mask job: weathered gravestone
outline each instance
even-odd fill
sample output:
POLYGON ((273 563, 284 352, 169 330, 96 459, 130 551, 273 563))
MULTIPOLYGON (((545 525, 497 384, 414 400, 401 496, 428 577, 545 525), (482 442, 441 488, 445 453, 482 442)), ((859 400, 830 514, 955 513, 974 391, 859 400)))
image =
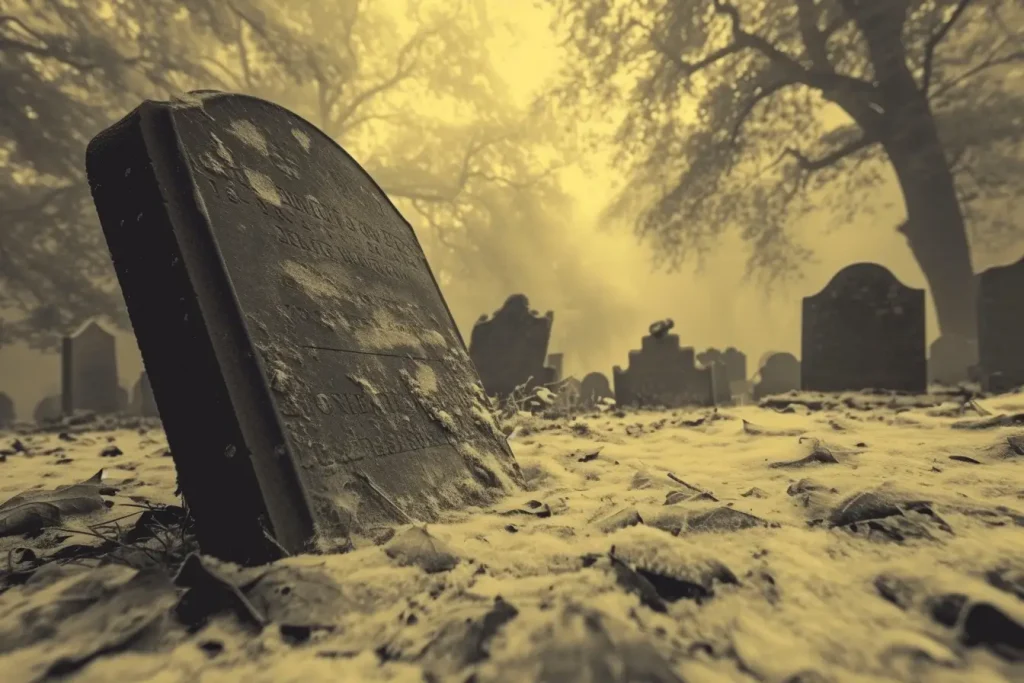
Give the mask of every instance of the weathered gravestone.
POLYGON ((978 308, 979 332, 978 342, 979 362, 985 390, 995 392, 1004 392, 1024 384, 1024 258, 1012 264, 988 269, 979 275, 978 308))
POLYGON ((759 379, 753 389, 753 400, 759 400, 765 397, 800 390, 801 386, 801 364, 793 354, 782 352, 769 354, 758 371, 759 379))
POLYGON ((36 405, 33 411, 33 421, 39 424, 60 420, 62 416, 62 410, 61 403, 63 398, 59 395, 53 395, 42 398, 36 405))
POLYGON ((652 329, 652 333, 642 338, 641 349, 629 351, 629 364, 626 370, 616 366, 612 369, 616 404, 625 405, 678 407, 688 405, 712 405, 712 378, 710 369, 695 367, 695 353, 692 347, 681 348, 678 335, 652 329))
POLYGON ((593 372, 584 376, 580 388, 580 402, 583 407, 592 407, 598 403, 601 399, 614 397, 610 384, 606 376, 598 372, 593 372))
POLYGON ((737 382, 744 382, 748 380, 747 369, 747 359, 746 355, 734 347, 729 347, 722 353, 722 359, 727 370, 729 384, 737 382))
POLYGON ((489 319, 483 315, 477 322, 472 330, 469 352, 487 394, 502 399, 509 397, 517 387, 525 385, 527 389, 555 382, 554 369, 545 366, 553 319, 553 312, 549 311, 543 317, 530 309, 527 297, 521 293, 509 297, 501 308, 489 319))
POLYGON ((132 412, 143 417, 159 417, 159 412, 155 400, 151 385, 149 381, 147 373, 143 370, 133 389, 131 403, 132 412))
POLYGON ((581 385, 581 381, 574 377, 570 377, 559 380, 552 384, 549 388, 555 393, 555 407, 560 410, 565 411, 573 410, 579 407, 579 402, 581 385))
POLYGON ((7 428, 13 425, 16 419, 15 405, 13 399, 6 393, 0 392, 0 429, 7 428))
POLYGON ((553 381, 558 382, 563 379, 563 371, 564 353, 553 353, 548 355, 545 365, 553 371, 552 373, 553 381))
POLYGON ((179 484, 196 520, 198 541, 205 552, 240 563, 262 562, 289 553, 344 547, 352 535, 395 523, 434 520, 442 509, 493 501, 523 480, 505 439, 480 401, 479 380, 414 232, 377 185, 349 155, 313 125, 277 105, 251 97, 204 91, 171 103, 148 101, 89 143, 87 169, 95 203, 176 464, 179 484))
POLYGON ((113 333, 105 329, 96 319, 87 321, 63 340, 62 351, 62 392, 61 409, 66 416, 78 411, 90 411, 100 414, 112 414, 122 409, 122 399, 119 393, 116 353, 116 339, 113 333))
POLYGON ((923 290, 909 288, 901 283, 885 267, 872 263, 857 263, 838 272, 820 293, 803 299, 801 385, 804 390, 833 392, 872 389, 924 393, 927 389, 927 365, 925 351, 925 294, 923 290))
POLYGON ((723 353, 720 349, 710 348, 695 355, 696 359, 702 367, 711 371, 712 385, 714 393, 714 402, 718 404, 730 402, 732 398, 729 370, 725 362, 723 353))
POLYGON ((929 382, 951 385, 972 381, 972 365, 977 364, 977 341, 953 335, 945 335, 938 338, 929 346, 928 365, 929 382))

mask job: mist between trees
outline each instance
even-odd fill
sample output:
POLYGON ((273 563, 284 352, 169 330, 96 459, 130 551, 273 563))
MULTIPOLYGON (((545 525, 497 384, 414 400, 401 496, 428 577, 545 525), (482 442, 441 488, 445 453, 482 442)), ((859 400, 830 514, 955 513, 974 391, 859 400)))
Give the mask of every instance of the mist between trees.
POLYGON ((567 225, 576 219, 562 171, 613 151, 623 189, 601 220, 636 231, 652 248, 654 266, 696 265, 736 235, 748 246, 748 273, 766 286, 799 274, 814 252, 791 228, 811 211, 830 210, 829 226, 843 226, 869 209, 881 186, 895 178, 906 206, 907 221, 898 226, 929 284, 943 333, 973 334, 972 256, 1020 250, 1022 228, 1012 217, 1024 178, 1021 6, 1011 0, 893 0, 884 3, 849 0, 669 1, 557 0, 550 15, 553 40, 564 41, 564 57, 532 107, 520 106, 499 73, 493 42, 507 31, 488 1, 130 0, 96 2, 0 0, 0 165, 0 345, 21 341, 53 351, 61 334, 97 313, 129 325, 84 179, 83 154, 88 139, 146 98, 165 99, 194 88, 220 89, 268 98, 305 116, 355 155, 412 222, 463 330, 513 292, 526 291, 541 307, 577 313, 558 318, 558 336, 570 337, 581 359, 604 358, 635 305, 588 267, 567 225))

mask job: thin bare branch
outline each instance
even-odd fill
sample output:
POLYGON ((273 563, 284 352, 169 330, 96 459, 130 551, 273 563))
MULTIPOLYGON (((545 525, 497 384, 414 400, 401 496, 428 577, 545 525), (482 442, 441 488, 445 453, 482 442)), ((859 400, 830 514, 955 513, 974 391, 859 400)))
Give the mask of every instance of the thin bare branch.
POLYGON ((748 100, 740 111, 734 124, 730 136, 730 145, 736 145, 742 132, 742 128, 753 113, 758 104, 771 97, 782 90, 788 87, 799 84, 799 82, 791 79, 782 79, 770 85, 758 89, 752 97, 748 100))
POLYGON ((410 55, 430 37, 437 34, 436 28, 417 33, 406 42, 399 51, 396 60, 397 64, 392 75, 375 85, 352 97, 351 101, 331 120, 331 127, 343 126, 348 119, 355 114, 358 109, 375 97, 390 90, 409 78, 413 75, 416 65, 416 61, 408 62, 410 55))
POLYGON ((925 46, 923 65, 923 72, 921 90, 927 96, 931 83, 935 51, 938 46, 947 35, 973 0, 959 0, 949 19, 930 37, 925 46))
POLYGON ((819 158, 811 159, 795 148, 787 148, 783 154, 795 158, 801 169, 809 173, 825 169, 834 165, 849 156, 867 148, 876 143, 876 140, 868 136, 864 135, 819 158))

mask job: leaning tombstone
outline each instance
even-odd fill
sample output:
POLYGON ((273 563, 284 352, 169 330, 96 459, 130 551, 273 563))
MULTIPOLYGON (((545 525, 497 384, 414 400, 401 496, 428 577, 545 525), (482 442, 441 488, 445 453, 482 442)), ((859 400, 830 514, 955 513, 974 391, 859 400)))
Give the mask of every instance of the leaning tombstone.
POLYGON ((90 319, 62 340, 62 410, 65 415, 71 415, 78 411, 88 411, 100 414, 114 414, 123 408, 117 368, 115 335, 96 319, 90 319))
POLYGON ((16 414, 14 400, 7 394, 0 391, 0 429, 10 428, 16 422, 16 414))
POLYGON ((873 263, 858 263, 846 267, 837 273, 821 292, 803 299, 801 388, 810 391, 837 392, 870 389, 922 393, 927 391, 927 363, 925 345, 925 292, 902 284, 887 268, 873 263))
POLYGON ((478 378, 414 232, 370 176, 326 134, 288 110, 253 97, 201 91, 174 102, 147 101, 89 143, 86 164, 93 197, 175 461, 179 484, 195 520, 202 551, 244 565, 265 562, 283 555, 348 547, 355 536, 397 523, 436 521, 442 510, 493 502, 523 481, 505 438, 482 403, 478 378))
POLYGON ((985 391, 1004 392, 1024 385, 1024 257, 1015 263, 986 270, 978 278, 978 319, 979 325, 978 348, 979 362, 985 391))

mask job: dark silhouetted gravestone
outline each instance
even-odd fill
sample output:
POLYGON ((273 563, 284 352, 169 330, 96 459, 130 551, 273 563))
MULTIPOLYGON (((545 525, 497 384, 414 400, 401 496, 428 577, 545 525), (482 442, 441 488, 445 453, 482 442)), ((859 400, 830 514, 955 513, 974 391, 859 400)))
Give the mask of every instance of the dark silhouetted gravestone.
POLYGON ((747 370, 747 358, 745 354, 733 347, 728 347, 722 354, 722 360, 727 368, 728 380, 730 383, 739 382, 744 382, 748 379, 747 370))
POLYGON ((13 399, 6 393, 0 392, 0 429, 7 428, 13 425, 16 419, 15 405, 13 399))
POLYGON ((696 368, 695 353, 692 347, 681 348, 678 335, 665 333, 643 336, 640 351, 629 351, 629 365, 625 371, 617 365, 612 369, 616 404, 623 405, 678 407, 688 405, 709 405, 713 404, 711 370, 706 368, 696 368))
POLYGON ((288 553, 336 549, 356 534, 397 523, 434 520, 442 510, 493 501, 523 481, 509 447, 482 404, 478 378, 413 230, 367 173, 344 150, 311 124, 277 105, 250 97, 203 91, 171 103, 148 101, 89 143, 87 169, 95 203, 176 464, 179 484, 194 516, 202 550, 224 559, 255 564, 288 553))
POLYGON ((791 353, 780 352, 768 355, 758 372, 759 380, 753 387, 753 400, 759 400, 765 397, 800 390, 801 386, 801 362, 791 353))
POLYGON ((871 389, 923 393, 927 390, 927 366, 925 346, 925 294, 923 290, 910 288, 900 283, 892 273, 882 266, 871 263, 857 263, 838 272, 820 293, 803 299, 801 384, 805 391, 852 391, 871 389))
POLYGON ((62 408, 61 406, 62 398, 59 394, 42 398, 36 405, 33 411, 33 420, 39 424, 60 420, 62 416, 62 408))
POLYGON ((979 330, 978 345, 979 362, 985 390, 995 392, 1004 392, 1024 384, 1024 258, 1013 264, 990 268, 979 275, 978 310, 979 330))
POLYGON ((509 297, 501 308, 489 320, 486 315, 481 317, 473 327, 469 349, 470 355, 488 395, 504 399, 510 396, 517 387, 524 385, 529 388, 553 383, 556 379, 554 369, 546 366, 547 352, 553 321, 553 313, 549 311, 543 317, 530 309, 527 297, 521 293, 509 297))
POLYGON ((929 346, 928 363, 928 370, 929 382, 951 385, 972 381, 972 365, 976 365, 978 356, 976 339, 967 339, 953 335, 945 335, 938 338, 929 346))
POLYGON ((584 376, 580 388, 580 404, 586 407, 591 407, 597 404, 601 399, 614 397, 609 381, 606 376, 598 372, 593 372, 584 376))
POLYGON ((553 353, 547 355, 546 366, 553 371, 552 376, 554 382, 560 382, 563 378, 564 353, 553 353))
POLYGON ((113 333, 107 330, 96 320, 89 320, 63 339, 62 352, 62 390, 61 409, 66 416, 78 411, 90 411, 100 414, 111 414, 119 411, 123 408, 119 390, 116 355, 116 339, 113 333))
POLYGON ((151 385, 149 381, 147 373, 143 370, 133 389, 131 403, 132 412, 143 417, 159 417, 159 412, 155 400, 151 385))

